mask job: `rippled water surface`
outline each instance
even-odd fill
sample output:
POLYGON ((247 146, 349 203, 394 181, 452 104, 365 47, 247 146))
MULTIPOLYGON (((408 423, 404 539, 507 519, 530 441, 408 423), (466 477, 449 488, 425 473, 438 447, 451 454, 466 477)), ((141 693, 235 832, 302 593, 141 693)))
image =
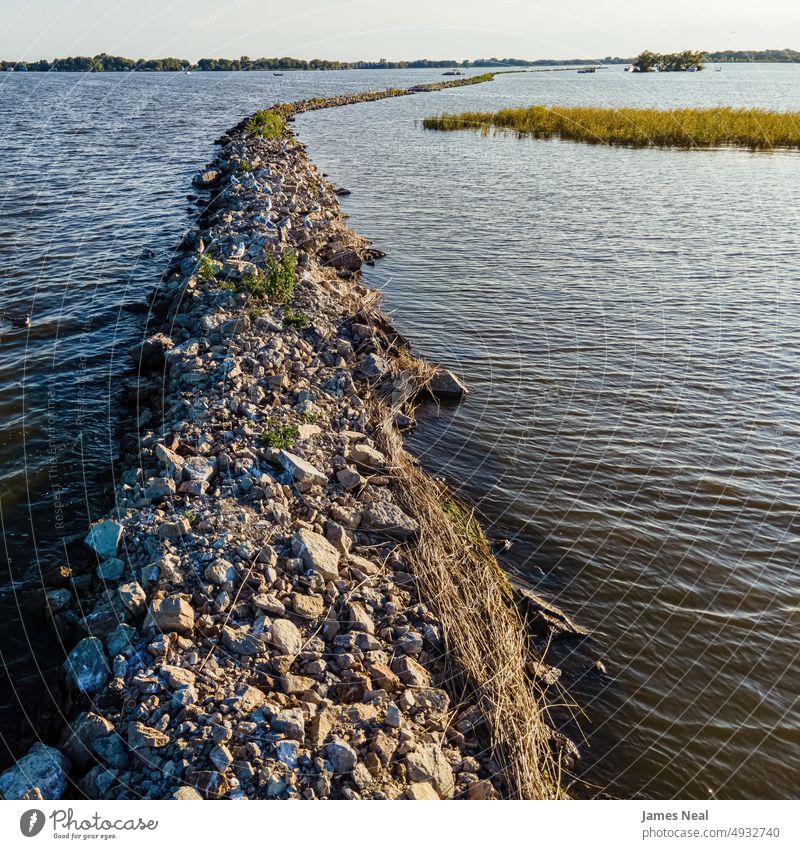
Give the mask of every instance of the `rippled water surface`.
MULTIPOLYGON (((501 76, 490 84, 303 115, 296 123, 315 160, 335 182, 353 190, 345 205, 353 227, 389 252, 369 275, 419 350, 460 370, 474 391, 458 410, 427 411, 411 443, 424 460, 479 505, 494 536, 514 541, 504 564, 552 597, 593 632, 589 641, 553 650, 567 661, 570 694, 582 705, 588 779, 607 792, 624 796, 796 797, 800 788, 797 645, 800 478, 795 454, 800 427, 800 286, 797 281, 798 153, 698 152, 609 149, 569 143, 425 132, 418 120, 437 111, 538 103, 665 106, 726 104, 800 110, 797 68, 786 66, 724 67, 721 73, 628 76, 616 68, 587 76, 568 71, 501 76), (580 672, 601 658, 609 676, 580 672)), ((84 531, 110 473, 120 381, 127 367, 124 351, 141 331, 143 316, 124 307, 144 300, 192 215, 185 198, 193 171, 212 155, 211 139, 250 110, 273 100, 437 79, 432 71, 269 75, 8 75, 0 78, 0 109, 7 160, 0 198, 2 301, 10 313, 32 309, 31 331, 5 324, 0 349, 0 461, 6 550, 16 576, 68 553, 62 540, 84 531)), ((6 592, 2 645, 12 684, 32 675, 14 596, 6 592)), ((59 655, 43 633, 36 631, 36 648, 52 660, 59 655)))

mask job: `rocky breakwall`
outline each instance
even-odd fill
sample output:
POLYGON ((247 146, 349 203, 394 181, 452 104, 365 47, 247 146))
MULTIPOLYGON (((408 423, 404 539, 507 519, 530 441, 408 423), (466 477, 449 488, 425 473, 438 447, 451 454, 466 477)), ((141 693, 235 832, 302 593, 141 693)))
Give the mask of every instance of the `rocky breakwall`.
POLYGON ((411 425, 419 393, 461 395, 465 388, 451 373, 416 360, 378 308, 379 296, 360 281, 359 268, 380 254, 347 228, 334 194, 288 129, 267 140, 239 127, 222 139, 219 158, 197 181, 210 191, 207 211, 153 300, 149 336, 131 352, 140 371, 128 389, 136 404, 137 425, 127 439, 115 510, 85 538, 95 560, 78 600, 68 588, 60 590, 55 624, 78 637, 64 665, 70 688, 69 724, 57 749, 40 744, 0 778, 0 791, 8 798, 73 795, 101 798, 430 798, 559 797, 555 762, 563 742, 544 725, 535 677, 544 665, 535 660, 512 594, 473 518, 403 452, 400 429, 411 425))

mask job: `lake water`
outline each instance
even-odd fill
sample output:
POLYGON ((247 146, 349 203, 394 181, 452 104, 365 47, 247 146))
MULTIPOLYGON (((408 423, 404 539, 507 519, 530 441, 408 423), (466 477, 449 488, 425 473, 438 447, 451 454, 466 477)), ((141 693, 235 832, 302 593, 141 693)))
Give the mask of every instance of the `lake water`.
MULTIPOLYGON (((344 203, 353 226, 389 253, 368 275, 419 350, 459 370, 474 391, 457 410, 427 411, 410 443, 427 465, 480 507, 492 536, 514 541, 503 564, 552 597, 593 632, 590 640, 553 649, 565 663, 568 691, 583 709, 585 777, 607 794, 647 797, 796 797, 800 788, 800 672, 795 664, 800 586, 797 564, 800 492, 795 443, 800 432, 800 288, 796 271, 798 155, 608 149, 570 143, 423 131, 419 119, 436 112, 532 104, 677 106, 726 104, 800 110, 799 71, 792 66, 723 66, 722 73, 629 75, 616 68, 581 76, 572 71, 503 75, 490 84, 311 113, 298 118, 297 127, 319 167, 354 193, 344 203), (602 658, 608 677, 580 672, 602 658)), ((11 75, 0 76, 0 108, 7 162, 0 201, 1 298, 8 313, 32 311, 31 330, 4 324, 0 349, 0 462, 6 559, 0 640, 7 680, 0 683, 3 737, 12 748, 23 739, 27 717, 48 709, 41 680, 62 655, 47 629, 17 610, 24 586, 35 585, 40 568, 75 555, 74 541, 102 507, 102 486, 111 479, 120 384, 128 366, 124 352, 141 331, 143 316, 124 307, 144 301, 194 214, 186 199, 193 172, 213 155, 212 138, 247 113, 270 102, 439 79, 430 71, 259 74, 11 75)))

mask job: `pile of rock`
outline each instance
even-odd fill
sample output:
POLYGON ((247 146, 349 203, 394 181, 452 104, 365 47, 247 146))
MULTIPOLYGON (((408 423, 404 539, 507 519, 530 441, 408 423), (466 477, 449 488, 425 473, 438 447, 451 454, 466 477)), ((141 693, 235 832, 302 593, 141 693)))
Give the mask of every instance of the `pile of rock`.
MULTIPOLYGON (((398 337, 388 338, 372 294, 358 279, 369 245, 346 227, 332 188, 319 174, 296 139, 252 140, 233 130, 212 169, 214 198, 202 230, 189 235, 185 253, 152 304, 162 326, 130 353, 140 373, 130 389, 137 399, 139 436, 129 443, 112 516, 94 526, 85 541, 98 560, 91 585, 79 601, 63 588, 53 615, 59 627, 80 637, 64 664, 75 706, 59 750, 30 752, 38 767, 22 761, 0 778, 4 795, 60 797, 69 775, 84 795, 97 798, 491 798, 503 792, 498 766, 485 752, 478 710, 449 700, 441 625, 420 596, 409 559, 419 525, 396 501, 398 481, 375 443, 366 400, 372 392, 399 393, 398 414, 409 422, 407 379, 395 356, 398 337), (247 292, 248 275, 269 273, 269 256, 297 256, 296 282, 290 306, 272 303, 247 292)), ((441 391, 459 395, 464 386, 443 374, 441 391)))

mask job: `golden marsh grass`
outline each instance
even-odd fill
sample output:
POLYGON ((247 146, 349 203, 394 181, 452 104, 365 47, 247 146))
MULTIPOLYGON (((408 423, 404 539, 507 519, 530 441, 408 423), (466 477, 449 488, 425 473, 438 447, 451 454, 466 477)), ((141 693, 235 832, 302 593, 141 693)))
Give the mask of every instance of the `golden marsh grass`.
POLYGON ((493 128, 542 139, 558 138, 595 144, 641 147, 709 148, 731 146, 760 150, 787 148, 800 148, 800 113, 786 113, 726 107, 666 110, 633 108, 551 107, 539 105, 525 108, 505 109, 495 112, 470 112, 429 117, 422 122, 425 128, 445 131, 471 129, 487 133, 493 128))

